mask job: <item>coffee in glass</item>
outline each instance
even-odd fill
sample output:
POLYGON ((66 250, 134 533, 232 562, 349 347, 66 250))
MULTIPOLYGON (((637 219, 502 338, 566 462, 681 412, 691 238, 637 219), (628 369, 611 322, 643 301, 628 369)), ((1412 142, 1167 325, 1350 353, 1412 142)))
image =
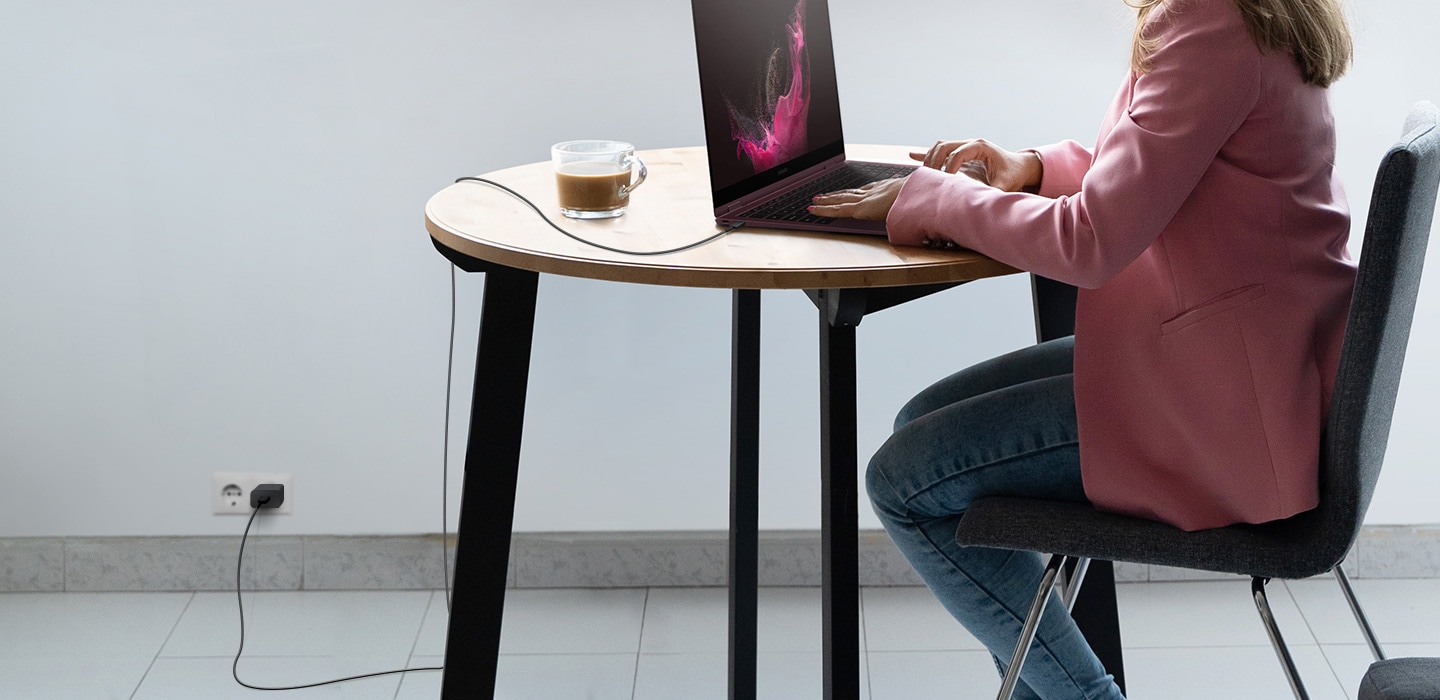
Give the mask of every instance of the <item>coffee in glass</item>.
POLYGON ((562 214, 570 218, 585 219, 613 218, 624 214, 629 203, 630 193, 643 182, 647 174, 646 165, 635 155, 633 144, 604 140, 579 140, 559 143, 552 147, 552 158, 555 168, 558 200, 562 214))

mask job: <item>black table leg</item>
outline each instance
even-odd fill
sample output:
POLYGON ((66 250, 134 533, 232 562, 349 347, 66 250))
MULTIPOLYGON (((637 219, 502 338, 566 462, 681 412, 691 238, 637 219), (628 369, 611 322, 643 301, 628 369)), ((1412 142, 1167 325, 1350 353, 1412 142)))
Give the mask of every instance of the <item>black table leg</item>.
POLYGON ((537 273, 496 266, 487 269, 475 373, 458 538, 442 695, 446 700, 494 698, 521 440, 538 279, 537 273))
POLYGON ((729 671, 728 684, 730 700, 752 700, 756 699, 757 626, 759 410, 760 388, 760 290, 734 290, 732 312, 731 484, 728 560, 729 619, 729 671))
POLYGON ((822 304, 820 308, 821 450, 821 507, 824 698, 828 700, 858 700, 860 679, 859 656, 859 627, 856 398, 855 326, 833 322, 831 312, 822 304))
MULTIPOLYGON (((1124 671, 1113 568, 1110 561, 1092 560, 1072 612, 1072 616, 1107 671, 1113 675, 1123 694, 1125 688, 1124 671)), ((1037 342, 1043 342, 1073 334, 1077 291, 1075 287, 1042 277, 1031 275, 1037 342)))

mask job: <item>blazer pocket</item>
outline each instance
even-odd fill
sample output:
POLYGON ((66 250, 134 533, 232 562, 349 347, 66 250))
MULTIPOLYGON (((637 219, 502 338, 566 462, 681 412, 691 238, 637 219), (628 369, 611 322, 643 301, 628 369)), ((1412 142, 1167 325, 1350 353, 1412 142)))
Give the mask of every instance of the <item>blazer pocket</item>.
POLYGON ((1168 335, 1216 314, 1231 310, 1264 296, 1267 293, 1263 284, 1255 284, 1230 291, 1203 303, 1160 324, 1161 335, 1168 335))

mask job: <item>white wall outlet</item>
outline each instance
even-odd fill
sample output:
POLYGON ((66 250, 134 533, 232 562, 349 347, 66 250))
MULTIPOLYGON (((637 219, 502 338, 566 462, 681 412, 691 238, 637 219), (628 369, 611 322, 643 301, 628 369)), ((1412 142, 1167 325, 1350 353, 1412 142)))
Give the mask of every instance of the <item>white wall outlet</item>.
POLYGON ((292 479, 290 474, 261 473, 217 472, 212 474, 211 502, 213 514, 219 515, 224 514, 250 515, 253 510, 250 505, 250 493, 257 485, 271 483, 283 484, 284 488, 285 500, 278 509, 267 509, 267 513, 276 514, 291 514, 293 505, 292 479))

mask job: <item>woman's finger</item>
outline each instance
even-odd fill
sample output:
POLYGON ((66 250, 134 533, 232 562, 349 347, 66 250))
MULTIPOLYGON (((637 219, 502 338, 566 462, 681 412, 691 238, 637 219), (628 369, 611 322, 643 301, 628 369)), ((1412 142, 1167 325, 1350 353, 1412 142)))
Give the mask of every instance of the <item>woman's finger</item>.
POLYGON ((932 147, 927 150, 923 158, 921 159, 923 167, 929 167, 933 168, 938 159, 941 158, 940 154, 945 145, 946 141, 937 141, 932 147))
POLYGON ((946 142, 943 140, 937 140, 926 152, 925 156, 922 160, 923 167, 934 167, 933 164, 938 156, 937 155, 946 142))
POLYGON ((841 201, 855 201, 863 197, 865 194, 857 189, 849 189, 820 194, 813 197, 811 201, 823 201, 830 203, 841 201))
POLYGON ((839 218, 850 218, 850 212, 857 206, 851 203, 823 204, 817 203, 809 207, 809 212, 816 216, 839 218))
POLYGON ((865 193, 858 190, 842 190, 842 191, 827 193, 816 196, 812 198, 812 203, 823 204, 851 203, 859 201, 864 198, 865 193))
POLYGON ((880 220, 885 219, 894 203, 904 182, 904 178, 894 178, 869 184, 863 193, 852 191, 826 194, 815 198, 809 209, 810 213, 819 216, 880 220))
POLYGON ((936 144, 927 155, 925 166, 937 169, 942 169, 944 164, 951 154, 958 149, 964 148, 973 142, 970 140, 961 140, 957 141, 943 141, 936 144))
POLYGON ((929 152, 924 162, 925 167, 937 169, 942 165, 945 159, 955 146, 949 142, 942 142, 936 144, 929 152))
POLYGON ((982 141, 976 140, 964 145, 950 152, 940 170, 944 170, 948 173, 959 173, 960 167, 972 160, 977 160, 989 167, 989 160, 995 153, 994 148, 982 141))

